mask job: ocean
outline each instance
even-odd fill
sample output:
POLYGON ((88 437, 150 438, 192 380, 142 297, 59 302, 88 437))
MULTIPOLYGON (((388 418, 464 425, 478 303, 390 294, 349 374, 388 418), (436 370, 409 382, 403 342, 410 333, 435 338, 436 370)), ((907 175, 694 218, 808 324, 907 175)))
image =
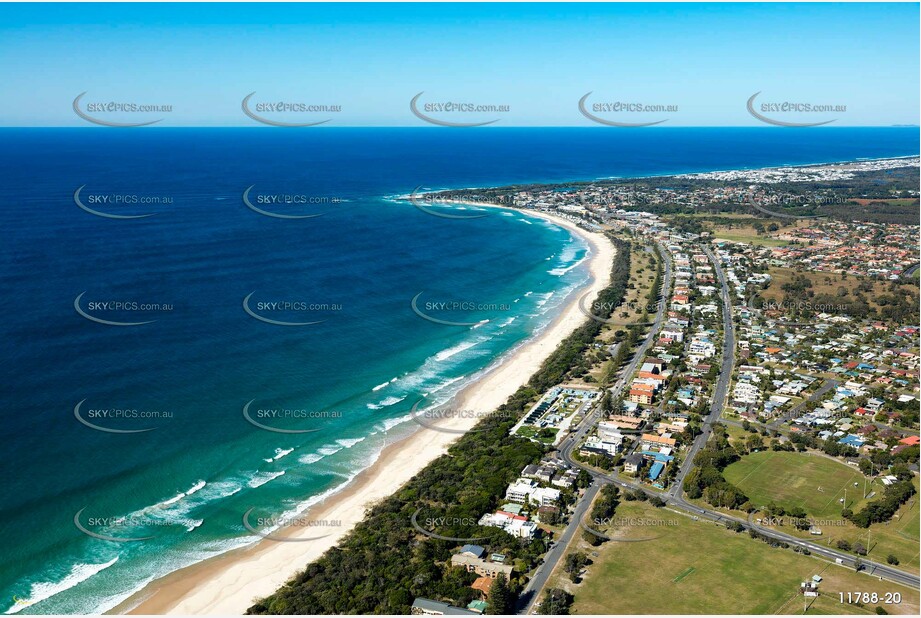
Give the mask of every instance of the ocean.
POLYGON ((345 485, 386 446, 420 428, 408 417, 413 405, 437 406, 550 322, 573 290, 586 282, 586 245, 555 225, 511 211, 465 207, 432 210, 466 219, 437 217, 395 197, 419 190, 652 175, 918 155, 917 128, 725 129, 318 129, 0 129, 0 165, 4 196, 0 272, 7 308, 0 329, 6 352, 2 370, 5 419, 4 491, 1 498, 0 604, 7 613, 94 613, 110 609, 153 578, 259 539, 276 524, 345 485))

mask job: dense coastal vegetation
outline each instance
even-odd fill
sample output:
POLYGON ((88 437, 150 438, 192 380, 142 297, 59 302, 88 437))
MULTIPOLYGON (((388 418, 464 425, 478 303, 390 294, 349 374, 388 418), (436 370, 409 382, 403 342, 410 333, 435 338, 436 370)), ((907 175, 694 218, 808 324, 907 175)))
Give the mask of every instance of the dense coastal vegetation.
MULTIPOLYGON (((544 390, 586 370, 582 359, 603 326, 596 320, 587 320, 557 347, 525 386, 520 387, 496 413, 480 421, 475 430, 462 436, 445 455, 433 461, 396 493, 371 508, 362 522, 344 539, 277 592, 251 606, 248 614, 408 614, 415 597, 443 600, 462 607, 478 595, 469 587, 477 576, 460 568, 450 568, 450 555, 461 543, 443 540, 422 534, 411 524, 415 520, 448 522, 433 531, 442 537, 475 538, 480 545, 507 555, 506 563, 515 565, 515 574, 496 598, 509 600, 491 604, 494 609, 512 604, 525 583, 521 575, 532 569, 546 549, 545 540, 538 538, 526 544, 499 529, 469 525, 484 513, 501 505, 506 486, 516 478, 525 465, 538 462, 545 450, 536 443, 508 435, 511 427, 544 390)), ((617 249, 610 285, 599 294, 600 306, 617 307, 626 294, 630 270, 630 244, 611 236, 617 249)))

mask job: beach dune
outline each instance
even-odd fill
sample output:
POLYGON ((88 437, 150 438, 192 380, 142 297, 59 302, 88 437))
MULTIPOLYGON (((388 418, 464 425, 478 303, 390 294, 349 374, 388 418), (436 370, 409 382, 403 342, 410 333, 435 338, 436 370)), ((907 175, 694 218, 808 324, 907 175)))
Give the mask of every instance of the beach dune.
MULTIPOLYGON (((110 613, 212 615, 238 615, 244 613, 256 599, 269 595, 339 541, 361 520, 370 505, 394 493, 426 465, 445 452, 460 434, 421 428, 410 436, 385 448, 376 461, 340 491, 311 507, 305 515, 312 520, 336 521, 337 525, 322 532, 333 531, 322 538, 300 542, 284 542, 268 539, 180 570, 153 582, 118 606, 110 613)), ((544 218, 585 239, 590 245, 589 266, 591 281, 567 298, 567 305, 550 325, 455 397, 454 407, 478 413, 439 422, 438 427, 467 430, 477 423, 477 415, 495 410, 527 380, 562 340, 587 319, 578 306, 578 298, 591 291, 591 299, 609 283, 616 248, 601 234, 584 230, 557 216, 527 211, 528 215, 544 218)), ((317 529, 301 527, 275 532, 276 536, 292 539, 318 537, 317 529)))

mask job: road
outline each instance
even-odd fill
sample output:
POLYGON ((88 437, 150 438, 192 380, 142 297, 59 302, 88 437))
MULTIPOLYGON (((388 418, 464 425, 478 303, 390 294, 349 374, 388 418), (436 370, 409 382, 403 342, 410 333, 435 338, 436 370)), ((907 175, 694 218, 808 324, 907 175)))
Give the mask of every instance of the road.
POLYGON ((707 246, 703 248, 712 264, 721 288, 723 328, 723 342, 721 354, 721 369, 711 399, 709 412, 702 426, 702 432, 694 441, 688 450, 681 467, 668 493, 675 498, 681 496, 684 479, 693 466, 693 459, 709 438, 713 423, 718 422, 724 408, 735 363, 735 334, 733 320, 732 305, 729 287, 719 260, 707 246))
MULTIPOLYGON (((815 543, 776 530, 764 528, 754 522, 706 509, 690 503, 681 498, 675 498, 669 501, 669 506, 678 507, 701 518, 723 523, 730 521, 739 523, 746 529, 753 529, 769 538, 807 549, 812 553, 831 560, 841 560, 843 565, 853 567, 856 560, 855 556, 834 550, 828 547, 823 547, 815 543)), ((904 572, 887 565, 860 558, 865 573, 877 577, 912 587, 917 589, 921 583, 918 576, 904 572)))
POLYGON ((518 601, 520 609, 518 613, 526 614, 531 612, 550 575, 563 556, 572 539, 580 528, 579 524, 587 514, 596 495, 604 483, 593 479, 592 483, 585 491, 582 497, 577 503, 571 520, 558 540, 545 555, 542 564, 537 569, 520 596, 518 601))
POLYGON ((828 379, 816 391, 805 400, 797 404, 786 413, 778 417, 768 424, 768 428, 773 430, 782 425, 784 421, 790 420, 801 416, 800 412, 805 406, 807 402, 816 402, 823 398, 825 394, 834 389, 839 385, 838 381, 832 379, 828 379))
MULTIPOLYGON (((708 440, 712 424, 719 421, 727 395, 735 360, 735 337, 729 288, 721 265, 709 248, 705 248, 719 280, 723 305, 723 341, 721 371, 714 389, 709 413, 705 420, 702 432, 690 447, 680 471, 668 492, 663 492, 598 471, 572 459, 572 452, 586 434, 593 429, 601 413, 598 408, 585 418, 579 425, 560 445, 560 456, 571 466, 585 470, 592 476, 592 499, 603 483, 612 483, 624 489, 641 490, 649 496, 656 496, 666 501, 667 505, 697 517, 719 523, 736 522, 746 529, 753 529, 770 539, 807 549, 814 554, 854 568, 856 559, 853 555, 833 550, 779 531, 763 528, 755 522, 742 519, 690 503, 682 495, 682 481, 693 465, 693 458, 708 440)), ((519 613, 530 613, 549 576, 565 552, 591 502, 584 499, 577 506, 578 518, 574 515, 559 542, 547 555, 539 571, 540 581, 536 574, 525 590, 526 597, 519 613)), ((912 587, 917 589, 921 583, 919 577, 880 563, 861 558, 864 572, 870 575, 912 587)), ((638 349, 633 359, 612 388, 612 392, 621 392, 643 358, 663 321, 666 302, 658 311, 655 324, 638 349)), ((663 296, 670 289, 671 277, 670 255, 666 260, 666 275, 663 296)))
MULTIPOLYGON (((611 480, 588 469, 593 476, 593 483, 577 504, 574 514, 559 540, 545 556, 542 564, 528 583, 519 599, 519 614, 531 613, 548 578, 564 554, 602 484, 611 480)), ((614 396, 621 394, 627 383, 645 358, 646 353, 653 343, 667 316, 668 298, 672 283, 673 269, 670 253, 660 244, 659 248, 664 264, 664 271, 660 296, 662 300, 659 305, 651 328, 610 390, 614 396)), ((571 460, 571 452, 595 426, 602 412, 599 406, 586 416, 558 447, 562 457, 572 465, 585 468, 571 460)))

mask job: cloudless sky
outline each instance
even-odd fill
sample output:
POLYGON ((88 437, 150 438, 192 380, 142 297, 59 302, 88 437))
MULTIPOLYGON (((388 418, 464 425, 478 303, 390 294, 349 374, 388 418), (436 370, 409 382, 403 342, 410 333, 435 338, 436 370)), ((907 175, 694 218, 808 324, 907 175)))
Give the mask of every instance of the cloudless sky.
POLYGON ((460 121, 501 118, 497 126, 595 126, 577 111, 580 97, 592 90, 590 103, 623 101, 678 106, 678 112, 663 114, 622 114, 608 118, 630 121, 667 117, 670 126, 764 126, 745 111, 746 99, 761 90, 759 101, 846 105, 845 113, 808 115, 807 120, 837 118, 835 126, 917 124, 919 120, 919 7, 918 3, 770 4, 226 4, 0 4, 0 126, 90 126, 72 111, 73 98, 86 90, 85 100, 173 105, 159 126, 260 126, 241 112, 241 98, 255 91, 254 100, 342 105, 341 113, 285 115, 286 120, 334 118, 328 126, 428 126, 410 112, 409 99, 424 90, 423 102, 453 101, 510 106, 509 113, 478 115, 454 114, 448 119, 460 121))

